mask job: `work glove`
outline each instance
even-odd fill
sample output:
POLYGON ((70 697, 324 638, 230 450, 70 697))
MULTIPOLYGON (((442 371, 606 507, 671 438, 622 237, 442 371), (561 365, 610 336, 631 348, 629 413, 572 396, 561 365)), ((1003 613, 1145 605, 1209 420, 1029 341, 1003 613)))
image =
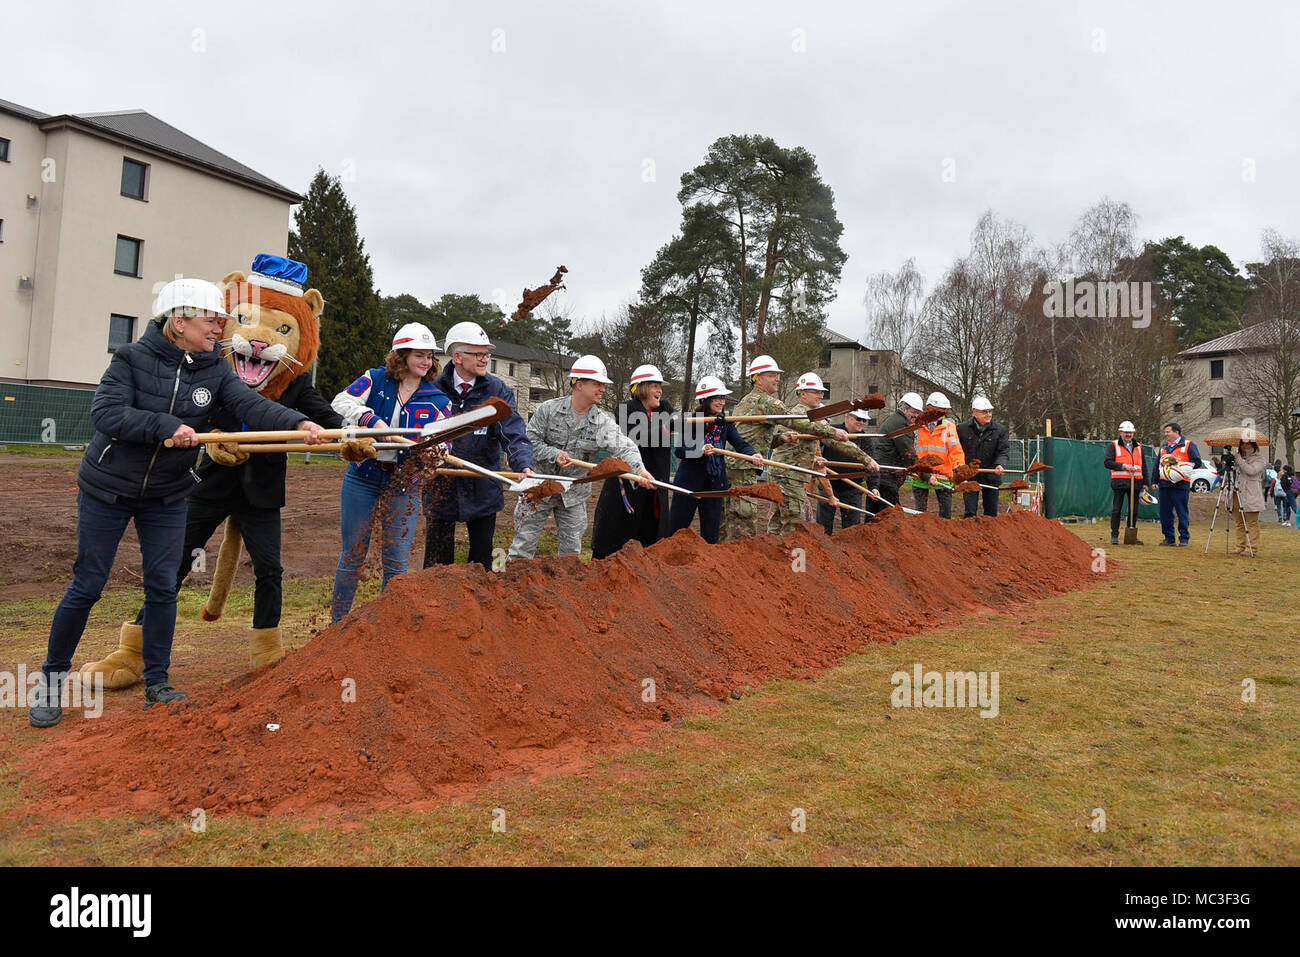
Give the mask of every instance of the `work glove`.
POLYGON ((232 442, 210 443, 205 445, 206 454, 216 464, 227 467, 236 467, 245 463, 250 458, 250 453, 239 449, 237 440, 232 442))
POLYGON ((377 457, 377 451, 374 447, 376 441, 371 437, 366 437, 347 439, 341 443, 340 452, 343 459, 349 462, 356 463, 377 457))

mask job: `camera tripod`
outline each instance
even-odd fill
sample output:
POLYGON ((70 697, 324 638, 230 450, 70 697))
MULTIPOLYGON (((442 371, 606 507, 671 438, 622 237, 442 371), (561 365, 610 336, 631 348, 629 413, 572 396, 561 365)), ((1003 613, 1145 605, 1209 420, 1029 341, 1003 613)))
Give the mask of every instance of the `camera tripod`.
MULTIPOLYGON (((1250 539, 1249 527, 1245 525, 1244 515, 1242 514, 1237 481, 1237 473, 1230 455, 1225 460, 1224 470, 1204 553, 1207 554, 1217 518, 1226 496, 1227 504, 1226 511, 1228 515, 1236 515, 1243 523, 1249 556, 1254 557, 1254 546, 1250 539)), ((1225 525, 1225 553, 1229 552, 1230 522, 1225 525)))

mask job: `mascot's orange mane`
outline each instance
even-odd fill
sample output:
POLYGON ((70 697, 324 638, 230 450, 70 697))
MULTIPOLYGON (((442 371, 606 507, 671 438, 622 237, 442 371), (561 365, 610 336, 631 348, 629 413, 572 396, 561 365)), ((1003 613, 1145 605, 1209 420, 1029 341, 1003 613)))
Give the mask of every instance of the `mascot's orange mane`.
MULTIPOLYGON (((235 272, 226 277, 224 284, 226 308, 233 316, 240 304, 250 304, 258 308, 262 328, 272 329, 282 325, 286 316, 296 326, 298 337, 294 354, 297 364, 283 363, 271 376, 259 394, 271 400, 277 400, 297 376, 306 372, 313 366, 319 347, 319 332, 318 317, 323 309, 324 302, 319 290, 308 289, 302 297, 292 295, 248 282, 242 273, 235 272)), ((231 330, 240 331, 240 326, 227 320, 227 339, 231 330)))

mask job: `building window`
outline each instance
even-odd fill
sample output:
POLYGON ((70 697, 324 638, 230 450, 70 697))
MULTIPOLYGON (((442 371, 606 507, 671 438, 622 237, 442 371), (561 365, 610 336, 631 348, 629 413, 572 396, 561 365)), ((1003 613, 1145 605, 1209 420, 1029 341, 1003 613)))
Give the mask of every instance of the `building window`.
POLYGON ((0 218, 0 242, 3 242, 3 230, 4 220, 0 218))
POLYGON ((1210 360, 1210 371, 1209 378, 1212 380, 1219 380, 1223 379, 1224 365, 1224 360, 1220 359, 1210 360))
POLYGON ((870 394, 878 394, 878 384, 872 384, 868 386, 867 392, 870 394))
POLYGON ((114 268, 116 274, 135 277, 140 277, 140 264, 142 241, 125 236, 117 235, 114 268))
POLYGON ((490 371, 493 375, 497 373, 497 360, 493 358, 490 362, 490 371))
POLYGON ((0 161, 9 162, 9 154, 10 140, 5 138, 0 138, 0 161))
POLYGON ((1173 379, 1182 379, 1184 376, 1184 370, 1180 368, 1173 371, 1173 379))
POLYGON ((1174 414, 1181 414, 1183 411, 1183 403, 1174 403, 1173 410, 1174 414))
POLYGON ((140 200, 146 200, 146 192, 148 165, 124 157, 121 181, 121 195, 140 200))
POLYGON ((134 325, 137 317, 115 314, 111 314, 110 319, 108 350, 110 354, 120 347, 128 344, 134 340, 134 325))
POLYGON ((1210 403, 1210 413, 1212 418, 1222 417, 1224 414, 1223 398, 1211 398, 1210 403))
POLYGON ((879 356, 874 354, 869 356, 869 364, 878 364, 879 356))
POLYGON ((514 363, 508 363, 508 376, 514 377, 516 373, 516 367, 514 363))

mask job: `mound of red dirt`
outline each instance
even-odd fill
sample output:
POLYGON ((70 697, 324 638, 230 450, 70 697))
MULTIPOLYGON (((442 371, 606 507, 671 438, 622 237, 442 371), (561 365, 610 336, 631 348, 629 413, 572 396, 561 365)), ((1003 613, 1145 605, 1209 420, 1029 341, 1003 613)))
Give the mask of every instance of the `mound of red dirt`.
POLYGON ((891 513, 829 538, 815 527, 713 547, 688 530, 645 550, 633 542, 612 558, 587 564, 566 557, 511 564, 504 573, 488 574, 476 565, 432 568, 396 578, 385 593, 280 662, 213 691, 199 691, 170 715, 160 707, 87 721, 32 749, 27 763, 34 781, 49 788, 61 813, 88 814, 152 811, 185 815, 198 806, 223 813, 272 814, 405 805, 517 770, 540 754, 612 744, 776 676, 807 675, 836 664, 865 642, 890 640, 983 607, 1058 593, 1096 582, 1089 547, 1059 524, 1026 513, 963 522, 891 513))

